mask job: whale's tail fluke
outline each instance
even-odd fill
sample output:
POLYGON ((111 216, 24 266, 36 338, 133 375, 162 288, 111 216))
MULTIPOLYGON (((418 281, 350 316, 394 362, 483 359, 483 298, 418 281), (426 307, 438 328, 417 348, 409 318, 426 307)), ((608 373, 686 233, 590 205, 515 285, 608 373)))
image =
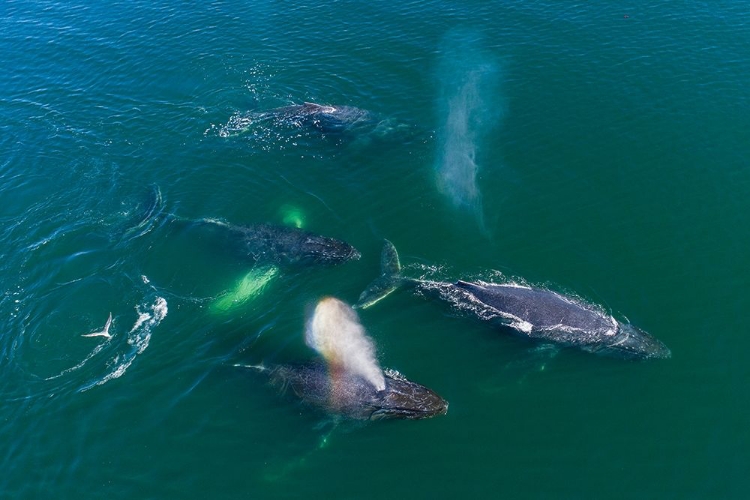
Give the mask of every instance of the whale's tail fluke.
POLYGON ((406 283, 414 281, 401 276, 401 266, 396 248, 390 241, 384 239, 384 244, 381 255, 381 274, 367 286, 365 290, 361 293, 355 308, 368 308, 386 297, 406 283))

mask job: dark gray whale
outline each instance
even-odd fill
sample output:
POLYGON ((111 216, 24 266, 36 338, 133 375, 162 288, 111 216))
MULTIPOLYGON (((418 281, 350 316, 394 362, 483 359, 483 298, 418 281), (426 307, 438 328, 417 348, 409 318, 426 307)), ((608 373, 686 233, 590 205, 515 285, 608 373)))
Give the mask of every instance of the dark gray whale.
POLYGON ((190 225, 212 228, 216 243, 231 249, 241 257, 248 258, 260 265, 267 264, 285 266, 309 266, 334 265, 361 258, 361 254, 351 245, 343 241, 294 227, 268 224, 260 224, 240 226, 213 219, 189 220, 190 225))
POLYGON ((378 116, 366 110, 350 106, 328 105, 321 105, 307 102, 300 105, 292 105, 273 109, 256 114, 256 117, 261 120, 266 119, 289 125, 310 127, 327 134, 333 134, 345 132, 352 132, 362 129, 374 128, 381 121, 378 116))
POLYGON ((379 391, 370 383, 363 378, 346 372, 332 374, 323 364, 313 364, 304 365, 279 365, 272 367, 245 365, 237 365, 254 369, 268 376, 271 384, 283 393, 291 389, 292 393, 306 403, 332 413, 349 418, 363 420, 396 419, 423 419, 447 413, 448 403, 433 391, 419 384, 409 381, 397 371, 385 369, 385 389, 379 391))
POLYGON ((419 130, 415 127, 361 108, 341 105, 324 105, 306 102, 262 111, 250 112, 232 119, 223 133, 225 136, 250 133, 262 139, 267 137, 269 133, 278 140, 297 142, 305 137, 320 136, 330 139, 338 143, 368 144, 372 141, 385 140, 396 137, 401 140, 419 137, 419 130))
POLYGON ((434 297, 449 304, 456 309, 479 319, 502 325, 517 335, 541 342, 576 348, 592 353, 628 359, 668 358, 671 354, 669 349, 661 342, 646 332, 628 323, 621 322, 594 305, 546 289, 508 284, 474 283, 459 281, 454 283, 417 280, 401 277, 398 257, 395 247, 386 240, 381 258, 381 274, 361 295, 356 307, 367 308, 401 286, 406 285, 427 296, 434 297))

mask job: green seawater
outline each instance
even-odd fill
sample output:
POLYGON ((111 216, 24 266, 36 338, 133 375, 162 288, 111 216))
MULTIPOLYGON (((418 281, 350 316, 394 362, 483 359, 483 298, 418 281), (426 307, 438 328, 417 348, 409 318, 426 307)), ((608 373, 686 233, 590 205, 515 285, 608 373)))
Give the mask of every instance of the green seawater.
POLYGON ((750 495, 749 334, 750 160, 750 11, 744 2, 403 1, 355 2, 6 0, 0 8, 0 437, 0 498, 358 498, 746 498, 750 495), (421 421, 341 422, 269 387, 262 375, 235 366, 309 361, 316 357, 302 338, 307 314, 323 295, 353 303, 378 272, 383 237, 396 245, 407 273, 444 279, 517 279, 581 297, 652 333, 672 350, 672 359, 633 363, 567 350, 548 360, 526 342, 401 290, 359 315, 377 346, 379 363, 433 389, 451 403, 447 415, 421 421), (363 258, 333 267, 281 269, 258 295, 240 283, 254 265, 199 231, 186 231, 170 214, 180 218, 295 225, 351 243, 363 258), (367 137, 321 136, 304 128, 245 127, 249 114, 302 101, 363 108, 383 118, 386 127, 367 137), (254 296, 220 315, 211 313, 211 303, 229 291, 254 296), (111 312, 110 338, 81 336, 102 330, 111 312))

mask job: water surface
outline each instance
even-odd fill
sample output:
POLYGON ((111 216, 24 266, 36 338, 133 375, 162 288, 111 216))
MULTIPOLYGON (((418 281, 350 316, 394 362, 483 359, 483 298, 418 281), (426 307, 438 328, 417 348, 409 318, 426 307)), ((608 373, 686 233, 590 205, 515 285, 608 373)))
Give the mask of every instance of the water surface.
POLYGON ((0 19, 0 56, 6 75, 0 82, 0 287, 0 439, 0 491, 12 498, 79 498, 82 493, 113 498, 441 497, 600 498, 743 498, 750 494, 746 389, 749 372, 747 335, 750 159, 750 14, 740 2, 575 3, 571 2, 203 2, 50 2, 5 2, 0 19), (632 364, 571 351, 541 361, 527 344, 406 293, 396 293, 360 316, 377 345, 379 363, 433 389, 451 402, 448 414, 428 421, 333 425, 330 418, 280 396, 234 363, 291 362, 314 358, 303 337, 306 310, 327 294, 352 303, 378 272, 382 237, 393 241, 409 271, 451 278, 515 278, 585 298, 651 332, 672 349, 672 360, 632 364), (255 299, 223 315, 211 311, 210 304, 246 276, 249 264, 164 217, 215 218, 238 224, 282 222, 292 213, 310 230, 346 240, 362 252, 363 259, 339 267, 280 272, 255 299), (405 126, 402 134, 360 142, 272 128, 237 134, 236 123, 248 113, 305 101, 362 107, 405 126), (441 167, 448 167, 469 189, 446 190, 441 167), (81 336, 101 329, 112 312, 111 339, 81 336))

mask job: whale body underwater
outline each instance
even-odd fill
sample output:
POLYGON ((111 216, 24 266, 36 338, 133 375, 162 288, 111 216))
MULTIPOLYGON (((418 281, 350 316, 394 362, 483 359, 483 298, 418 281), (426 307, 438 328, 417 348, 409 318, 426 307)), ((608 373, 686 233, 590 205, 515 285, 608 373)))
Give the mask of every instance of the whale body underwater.
POLYGON ((516 335, 536 341, 566 347, 572 347, 595 354, 635 360, 671 357, 671 352, 661 341, 633 325, 619 321, 596 306, 543 288, 523 286, 512 284, 475 283, 463 281, 445 282, 416 280, 401 276, 398 255, 393 244, 386 240, 381 257, 381 275, 366 288, 355 307, 368 308, 401 286, 409 287, 421 294, 443 301, 459 311, 475 318, 497 324, 516 335))
POLYGON ((350 244, 342 240, 317 234, 313 232, 294 227, 269 224, 235 225, 213 219, 187 220, 191 226, 207 228, 214 232, 213 237, 215 244, 229 249, 242 258, 249 259, 258 265, 275 265, 289 267, 327 266, 340 264, 361 258, 360 252, 350 244))
POLYGON ((171 213, 164 213, 161 190, 156 185, 149 192, 144 212, 137 223, 128 232, 144 234, 149 231, 152 224, 166 222, 176 225, 179 231, 192 234, 198 232, 197 238, 209 240, 214 247, 227 249, 237 257, 251 261, 257 265, 293 267, 324 266, 341 264, 361 257, 360 252, 347 242, 293 226, 264 223, 244 225, 233 224, 221 219, 211 218, 187 218, 171 213))
POLYGON ((362 377, 350 373, 342 372, 332 376, 328 367, 319 363, 312 363, 301 365, 278 365, 269 367, 248 365, 237 365, 253 369, 267 376, 271 385, 283 393, 291 389, 292 393, 306 404, 343 417, 360 420, 403 419, 423 419, 445 414, 448 408, 448 403, 431 389, 409 380, 395 370, 387 369, 383 371, 385 378, 385 389, 378 390, 362 377))

